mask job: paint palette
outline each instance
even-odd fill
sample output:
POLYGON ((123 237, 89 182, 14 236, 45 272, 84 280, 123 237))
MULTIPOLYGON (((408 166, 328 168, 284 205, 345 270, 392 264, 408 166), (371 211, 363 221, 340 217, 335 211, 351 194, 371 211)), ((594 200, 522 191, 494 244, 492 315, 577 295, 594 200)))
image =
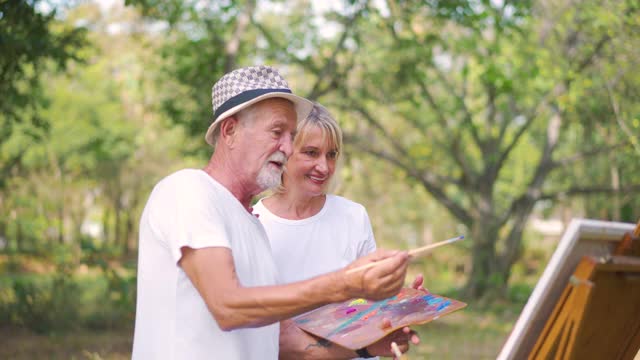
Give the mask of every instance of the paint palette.
POLYGON ((405 326, 426 323, 465 307, 465 303, 430 293, 410 288, 403 288, 398 295, 381 301, 370 301, 363 299, 354 299, 342 303, 330 304, 294 318, 293 320, 299 328, 312 334, 353 350, 367 346, 379 340, 390 333, 405 326), (391 320, 391 327, 380 328, 384 318, 391 320))

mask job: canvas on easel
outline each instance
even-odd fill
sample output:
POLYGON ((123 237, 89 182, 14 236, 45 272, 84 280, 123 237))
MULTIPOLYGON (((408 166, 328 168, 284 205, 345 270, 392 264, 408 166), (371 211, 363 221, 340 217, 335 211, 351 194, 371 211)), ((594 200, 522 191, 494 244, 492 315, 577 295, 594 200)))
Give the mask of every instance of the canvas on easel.
POLYGON ((497 359, 578 359, 587 358, 632 359, 640 345, 640 312, 640 301, 633 301, 640 293, 639 262, 635 251, 639 249, 636 231, 640 231, 633 224, 588 220, 574 220, 568 227, 542 276, 497 359), (623 311, 622 316, 612 315, 615 310, 623 311))
POLYGON ((638 352, 640 343, 640 258, 631 256, 614 256, 604 259, 587 256, 579 264, 530 354, 528 359, 633 359, 638 352))

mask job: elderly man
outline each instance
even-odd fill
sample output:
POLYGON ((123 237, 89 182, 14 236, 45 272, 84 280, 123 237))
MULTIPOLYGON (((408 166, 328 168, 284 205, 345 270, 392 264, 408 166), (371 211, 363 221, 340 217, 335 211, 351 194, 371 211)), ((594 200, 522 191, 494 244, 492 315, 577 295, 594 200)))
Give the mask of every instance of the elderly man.
MULTIPOLYGON (((263 65, 236 70, 222 77, 212 89, 214 119, 204 138, 215 149, 205 169, 185 169, 172 174, 160 181, 153 190, 142 214, 140 225, 138 276, 138 293, 133 351, 133 359, 278 359, 279 321, 329 303, 342 301, 355 297, 382 299, 396 294, 404 282, 408 261, 407 252, 378 252, 351 264, 348 268, 372 261, 390 259, 369 269, 348 274, 344 269, 302 282, 278 286, 276 270, 263 226, 251 212, 250 204, 253 196, 278 184, 286 161, 291 153, 296 121, 307 116, 312 106, 310 102, 292 94, 286 82, 275 69, 263 65)), ((349 358, 357 354, 336 346, 325 350, 323 356, 349 358)))

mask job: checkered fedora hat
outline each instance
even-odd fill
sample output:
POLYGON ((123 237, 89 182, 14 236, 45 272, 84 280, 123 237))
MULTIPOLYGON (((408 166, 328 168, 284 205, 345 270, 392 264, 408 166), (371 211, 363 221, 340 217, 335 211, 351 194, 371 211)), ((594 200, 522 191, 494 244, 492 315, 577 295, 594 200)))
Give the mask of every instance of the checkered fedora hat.
POLYGON ((208 144, 214 145, 213 133, 218 124, 226 118, 251 105, 264 99, 277 97, 288 99, 294 103, 298 121, 307 117, 313 106, 312 102, 293 94, 284 78, 272 67, 262 65, 237 69, 225 75, 216 82, 212 89, 212 103, 214 116, 213 121, 207 131, 205 138, 208 144))

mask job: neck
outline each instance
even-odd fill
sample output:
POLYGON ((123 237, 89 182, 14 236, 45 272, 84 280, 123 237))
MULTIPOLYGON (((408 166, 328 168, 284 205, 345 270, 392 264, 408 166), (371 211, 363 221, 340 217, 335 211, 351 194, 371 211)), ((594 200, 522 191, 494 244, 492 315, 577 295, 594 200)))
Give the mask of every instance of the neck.
POLYGON ((283 193, 278 193, 264 200, 264 203, 270 211, 279 216, 287 219, 298 220, 307 218, 317 214, 323 207, 327 196, 323 194, 314 196, 310 196, 298 193, 289 189, 283 193))
POLYGON ((246 209, 250 212, 251 201, 253 197, 262 191, 254 181, 249 181, 244 178, 239 170, 231 165, 234 163, 228 159, 224 160, 224 155, 218 155, 214 152, 208 164, 203 169, 206 173, 230 191, 246 209))

